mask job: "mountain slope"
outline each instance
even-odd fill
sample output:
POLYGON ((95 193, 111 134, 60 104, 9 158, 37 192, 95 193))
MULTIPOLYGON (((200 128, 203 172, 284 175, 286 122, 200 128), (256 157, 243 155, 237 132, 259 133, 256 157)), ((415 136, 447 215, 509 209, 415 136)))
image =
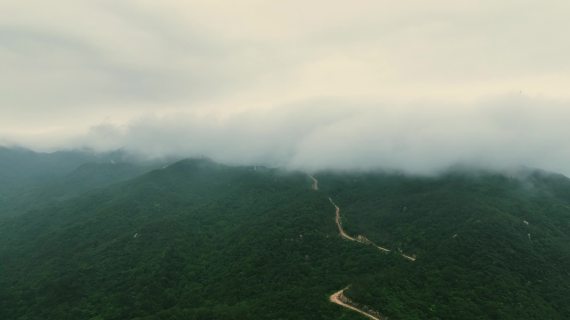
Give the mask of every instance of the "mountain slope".
POLYGON ((402 269, 393 269, 360 278, 346 294, 357 301, 381 310, 390 317, 427 319, 432 318, 457 319, 495 318, 506 319, 566 319, 570 314, 567 297, 570 292, 570 204, 570 181, 564 177, 535 172, 521 172, 515 177, 486 173, 452 173, 436 178, 413 178, 376 174, 344 176, 324 175, 320 180, 321 188, 327 188, 344 212, 344 226, 349 233, 363 235, 376 243, 418 256, 416 262, 402 269))
MULTIPOLYGON (((5 262, 1 273, 2 306, 3 317, 18 319, 87 319, 98 317, 105 319, 274 319, 281 318, 312 319, 330 319, 344 314, 327 302, 327 293, 351 278, 344 271, 362 272, 368 265, 362 262, 348 265, 333 254, 353 251, 351 247, 336 238, 334 225, 325 223, 332 220, 330 206, 326 199, 310 190, 307 177, 299 174, 289 174, 263 169, 225 167, 205 161, 186 161, 151 173, 98 194, 71 201, 56 209, 30 214, 14 220, 2 230, 0 257, 5 262)), ((359 319, 352 314, 345 319, 359 319)), ((374 258, 385 264, 385 259, 374 258)))
POLYGON ((105 154, 98 154, 81 151, 70 151, 50 153, 39 153, 24 149, 0 147, 0 218, 21 214, 30 210, 44 207, 56 202, 74 197, 94 189, 101 188, 130 179, 161 165, 161 162, 128 161, 129 156, 119 151, 105 154))
POLYGON ((395 174, 317 174, 318 183, 304 174, 257 167, 230 167, 203 160, 185 160, 127 181, 79 196, 0 222, 0 319, 362 319, 362 315, 329 302, 330 295, 350 285, 343 295, 363 309, 374 310, 391 319, 567 319, 570 313, 565 303, 570 291, 569 259, 570 183, 565 177, 533 172, 515 178, 491 173, 452 173, 436 178, 416 178, 395 174), (388 254, 372 246, 342 238, 335 222, 335 209, 328 196, 339 206, 343 227, 351 237, 361 235, 378 245, 392 249, 388 254), (401 257, 400 250, 417 258, 414 262, 401 257))

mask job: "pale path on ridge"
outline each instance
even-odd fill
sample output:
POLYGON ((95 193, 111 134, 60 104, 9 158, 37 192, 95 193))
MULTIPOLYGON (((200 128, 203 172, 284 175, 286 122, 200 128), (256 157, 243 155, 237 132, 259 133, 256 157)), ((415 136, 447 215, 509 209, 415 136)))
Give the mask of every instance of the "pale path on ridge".
POLYGON ((318 185, 318 181, 314 176, 310 175, 309 176, 312 180, 313 184, 312 182, 312 190, 317 191, 319 190, 318 185))
POLYGON ((330 296, 330 301, 345 308, 352 310, 361 314, 371 319, 376 320, 382 320, 382 319, 378 317, 366 312, 367 311, 362 310, 343 302, 340 297, 342 296, 344 292, 348 287, 336 292, 330 296))
MULTIPOLYGON (((359 313, 373 320, 382 320, 382 319, 356 307, 350 305, 342 301, 341 298, 344 292, 348 287, 334 293, 329 298, 330 302, 334 303, 340 306, 359 313)), ((333 201, 329 196, 329 201, 335 206, 336 210, 336 222, 340 235, 344 238, 351 241, 362 242, 350 236, 346 233, 342 227, 340 215, 340 209, 333 201)), ((314 176, 310 176, 313 182, 312 186, 312 190, 318 191, 318 181, 314 176)), ((390 250, 374 245, 378 248, 387 252, 391 251, 390 250)))
POLYGON ((340 209, 333 201, 329 196, 329 200, 336 210, 335 217, 335 221, 340 234, 342 238, 344 238, 348 240, 358 242, 356 239, 348 235, 344 230, 342 226, 340 214, 340 209))

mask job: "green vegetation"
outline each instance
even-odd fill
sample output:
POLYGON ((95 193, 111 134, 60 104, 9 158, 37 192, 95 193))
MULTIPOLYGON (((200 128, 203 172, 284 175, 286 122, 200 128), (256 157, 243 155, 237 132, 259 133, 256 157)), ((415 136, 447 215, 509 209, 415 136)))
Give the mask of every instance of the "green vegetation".
POLYGON ((133 178, 161 165, 161 162, 151 162, 129 161, 129 157, 120 152, 116 152, 104 154, 96 154, 88 152, 73 151, 50 153, 37 153, 23 149, 0 148, 0 216, 14 216, 33 209, 40 209, 58 202, 78 196, 90 190, 104 187, 133 178))
POLYGON ((514 177, 487 173, 469 174, 453 173, 437 178, 408 178, 391 175, 376 175, 328 176, 321 179, 322 186, 330 186, 329 191, 344 210, 344 227, 351 234, 363 234, 375 242, 393 249, 401 249, 408 254, 417 253, 417 261, 404 267, 393 268, 359 278, 347 295, 354 300, 373 307, 394 319, 567 319, 570 313, 567 297, 570 292, 570 213, 569 181, 564 177, 535 172, 523 172, 514 177))
POLYGON ((351 283, 347 297, 373 308, 392 319, 568 319, 570 314, 567 298, 570 294, 570 181, 564 177, 534 172, 511 177, 489 173, 467 174, 455 172, 436 178, 413 178, 395 174, 318 174, 321 191, 311 191, 311 180, 304 174, 257 167, 228 167, 205 160, 186 160, 141 175, 148 167, 86 165, 69 171, 65 180, 51 181, 59 201, 43 201, 50 196, 38 196, 38 204, 26 206, 27 213, 0 219, 0 319, 328 319, 363 319, 359 315, 328 302, 329 295, 351 283), (334 221, 334 209, 328 201, 329 194, 341 208, 344 227, 351 236, 359 234, 394 250, 384 255, 375 248, 340 239, 334 221), (408 261, 395 254, 398 248, 409 254, 417 254, 417 262, 408 261))

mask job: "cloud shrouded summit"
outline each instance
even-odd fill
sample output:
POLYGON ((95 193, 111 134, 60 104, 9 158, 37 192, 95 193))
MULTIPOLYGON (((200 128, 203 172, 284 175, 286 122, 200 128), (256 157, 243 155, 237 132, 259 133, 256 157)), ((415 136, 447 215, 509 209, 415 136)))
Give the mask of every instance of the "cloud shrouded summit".
POLYGON ((570 65, 570 44, 563 33, 570 28, 568 1, 408 1, 402 4, 391 1, 237 1, 109 1, 59 0, 50 2, 5 0, 0 5, 0 143, 21 144, 40 149, 87 147, 104 150, 120 147, 149 156, 180 155, 184 156, 205 155, 224 162, 273 164, 310 170, 325 168, 349 169, 382 167, 423 173, 436 171, 457 163, 503 168, 516 165, 526 165, 570 173, 568 136, 570 65))

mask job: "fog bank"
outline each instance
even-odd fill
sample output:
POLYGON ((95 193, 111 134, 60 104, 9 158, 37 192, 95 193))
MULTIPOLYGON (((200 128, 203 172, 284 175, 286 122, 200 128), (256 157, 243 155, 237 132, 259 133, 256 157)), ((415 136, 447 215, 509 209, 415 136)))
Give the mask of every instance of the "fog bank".
MULTIPOLYGON (((89 147, 101 152, 122 148, 127 151, 147 158, 204 156, 227 164, 260 164, 312 171, 327 169, 352 170, 382 169, 399 170, 416 174, 432 174, 458 164, 483 168, 504 169, 520 166, 528 166, 570 174, 570 125, 570 105, 516 95, 485 101, 470 105, 416 104, 341 103, 328 101, 316 101, 261 110, 257 109, 221 115, 216 113, 179 113, 163 116, 147 116, 138 118, 124 124, 103 123, 93 127, 85 134, 58 140, 50 149, 89 147)), ((27 146, 39 148, 50 144, 40 139, 28 142, 27 146)))
POLYGON ((0 145, 24 145, 39 150, 86 147, 104 151, 121 147, 145 157, 182 156, 207 156, 226 163, 261 163, 306 170, 387 168, 417 173, 434 173, 456 163, 497 168, 525 165, 569 174, 568 111, 570 107, 570 45, 565 32, 570 29, 570 2, 561 0, 475 1, 446 0, 397 2, 385 0, 339 1, 191 0, 187 1, 113 0, 3 0, 0 7, 0 145))

